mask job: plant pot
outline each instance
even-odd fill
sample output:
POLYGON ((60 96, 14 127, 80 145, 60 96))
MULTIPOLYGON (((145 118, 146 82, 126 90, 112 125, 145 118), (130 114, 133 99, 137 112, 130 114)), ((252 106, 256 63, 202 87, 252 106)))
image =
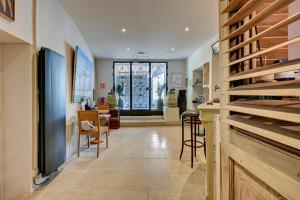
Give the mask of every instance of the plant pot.
POLYGON ((116 108, 117 106, 117 100, 116 96, 114 92, 109 92, 111 93, 108 93, 107 99, 107 103, 109 106, 109 108, 116 108))
POLYGON ((177 101, 175 92, 170 90, 168 93, 167 98, 166 96, 166 101, 165 106, 168 107, 172 108, 173 107, 177 107, 177 101))

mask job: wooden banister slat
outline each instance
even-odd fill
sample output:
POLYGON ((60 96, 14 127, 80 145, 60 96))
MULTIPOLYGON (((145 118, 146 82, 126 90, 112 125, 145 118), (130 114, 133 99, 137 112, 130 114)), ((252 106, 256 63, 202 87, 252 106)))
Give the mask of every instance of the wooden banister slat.
POLYGON ((249 0, 241 9, 225 22, 222 26, 222 27, 230 25, 237 22, 241 21, 246 17, 251 14, 259 2, 261 2, 261 0, 249 0))
POLYGON ((222 39, 220 40, 222 41, 238 36, 242 34, 246 31, 248 30, 254 25, 259 22, 263 20, 270 15, 283 7, 288 5, 294 1, 296 0, 277 0, 272 4, 259 13, 243 25, 239 28, 229 34, 222 39))
POLYGON ((276 30, 286 26, 293 23, 294 22, 300 19, 300 10, 299 12, 278 23, 273 26, 270 27, 262 32, 247 40, 235 46, 224 52, 225 53, 231 52, 241 48, 252 43, 253 42, 258 40, 262 38, 272 32, 276 30))
POLYGON ((297 149, 300 149, 300 132, 290 130, 276 126, 271 125, 257 121, 258 120, 244 119, 239 117, 233 116, 232 116, 225 119, 225 123, 247 131, 249 131, 256 134, 266 138, 277 142, 297 149))
POLYGON ((253 105, 249 105, 242 103, 233 103, 225 105, 225 109, 231 111, 254 115, 252 114, 254 114, 258 116, 281 120, 286 121, 297 123, 300 123, 300 109, 289 108, 274 106, 265 106, 253 105))
POLYGON ((300 95, 300 81, 294 80, 290 81, 271 82, 256 84, 244 85, 233 88, 225 92, 225 94, 229 95, 242 96, 294 96, 299 97, 300 95))
POLYGON ((229 12, 231 12, 240 8, 249 0, 232 0, 228 5, 222 12, 222 14, 229 12))
POLYGON ((278 64, 271 65, 266 67, 262 67, 254 69, 240 73, 231 76, 226 80, 229 81, 233 81, 245 79, 255 77, 278 73, 291 71, 295 70, 300 69, 300 59, 295 60, 291 61, 290 61, 286 63, 278 64))
POLYGON ((250 56, 246 56, 242 58, 232 62, 227 65, 228 66, 236 64, 249 60, 253 58, 258 57, 262 55, 273 51, 280 48, 290 45, 295 43, 300 42, 300 36, 298 37, 297 37, 282 43, 271 47, 257 52, 249 55, 250 56))

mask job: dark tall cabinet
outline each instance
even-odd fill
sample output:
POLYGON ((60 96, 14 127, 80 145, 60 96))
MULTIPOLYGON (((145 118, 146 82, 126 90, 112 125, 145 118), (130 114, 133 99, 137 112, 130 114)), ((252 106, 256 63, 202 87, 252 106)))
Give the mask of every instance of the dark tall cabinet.
POLYGON ((66 156, 66 66, 64 57, 53 51, 43 47, 39 53, 38 83, 39 95, 39 145, 38 149, 39 167, 40 173, 44 176, 50 175, 52 172, 56 171, 59 166, 64 163, 66 156))

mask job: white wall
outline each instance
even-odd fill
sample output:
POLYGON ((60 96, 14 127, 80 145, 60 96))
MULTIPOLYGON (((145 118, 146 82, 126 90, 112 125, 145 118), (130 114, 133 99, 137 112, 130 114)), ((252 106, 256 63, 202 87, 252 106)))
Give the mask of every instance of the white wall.
MULTIPOLYGON (((201 46, 198 50, 188 57, 187 62, 187 74, 188 80, 187 99, 187 108, 189 109, 193 109, 193 103, 192 105, 193 95, 193 86, 192 88, 193 82, 192 84, 193 76, 193 70, 202 67, 205 63, 209 63, 210 67, 210 72, 211 78, 210 76, 210 81, 212 81, 213 76, 215 76, 212 72, 212 68, 211 66, 213 65, 212 60, 213 53, 212 55, 211 45, 216 42, 219 38, 218 39, 218 35, 215 35, 207 42, 201 46)), ((210 86, 213 83, 211 82, 210 86)))
POLYGON ((172 86, 172 73, 181 73, 183 74, 182 87, 180 88, 176 88, 176 92, 178 92, 179 91, 177 90, 186 89, 185 84, 185 78, 187 78, 187 77, 186 73, 187 63, 186 59, 183 59, 179 60, 169 60, 168 63, 168 76, 169 74, 168 81, 168 87, 169 89, 173 89, 172 86))
POLYGON ((3 139, 4 157, 3 171, 4 177, 4 200, 10 200, 18 199, 31 192, 32 178, 31 170, 32 170, 32 92, 32 53, 30 45, 26 44, 3 44, 2 49, 2 95, 1 95, 3 103, 3 131, 4 135, 3 139))
POLYGON ((73 123, 73 117, 77 117, 77 111, 80 107, 79 104, 71 102, 72 87, 73 59, 75 51, 76 45, 77 45, 83 50, 90 60, 94 63, 93 55, 79 29, 71 18, 57 0, 38 0, 37 3, 37 48, 46 47, 51 49, 63 55, 66 59, 67 74, 67 78, 66 83, 67 90, 66 115, 67 137, 67 153, 66 151, 67 158, 77 151, 77 125, 73 123))
POLYGON ((113 60, 107 59, 96 59, 95 65, 96 77, 95 85, 96 91, 96 99, 97 101, 99 97, 107 97, 108 92, 112 89, 113 85, 113 60), (106 84, 106 88, 104 89, 100 89, 100 83, 104 83, 106 84))
POLYGON ((10 22, 5 19, 1 17, 0 18, 0 28, 10 34, 15 36, 24 41, 28 43, 33 44, 33 19, 32 15, 33 11, 33 0, 16 0, 16 6, 15 10, 16 14, 16 18, 14 22, 10 22))
MULTIPOLYGON (((100 97, 107 97, 107 93, 112 89, 113 85, 113 60, 107 59, 96 59, 96 93, 97 99, 100 97), (100 83, 106 83, 107 87, 106 89, 100 89, 100 83)), ((168 75, 169 73, 168 80, 168 86, 170 90, 172 88, 171 81, 171 77, 172 73, 183 73, 183 87, 181 88, 176 89, 178 92, 178 89, 185 89, 184 83, 184 79, 187 77, 186 74, 186 60, 182 59, 180 60, 171 60, 167 61, 168 63, 168 75)))
MULTIPOLYGON (((3 163, 4 179, 4 199, 16 199, 30 192, 32 184, 32 172, 37 172, 37 129, 36 118, 37 100, 36 96, 37 72, 35 68, 28 68, 26 62, 33 57, 25 52, 19 47, 26 44, 11 45, 7 44, 3 46, 2 52, 3 56, 0 82, 3 89, 1 96, 3 108, 3 130, 0 126, 0 137, 4 139, 1 145, 4 149, 4 156, 5 162, 3 163)), ((0 29, 1 35, 9 33, 13 35, 6 38, 18 38, 17 42, 36 44, 38 49, 42 46, 52 49, 66 57, 67 69, 67 78, 66 82, 67 92, 67 119, 66 123, 67 129, 67 157, 76 151, 77 135, 77 126, 72 123, 72 117, 76 116, 79 105, 71 103, 72 75, 73 59, 75 46, 79 45, 90 59, 93 63, 93 56, 79 29, 59 3, 58 0, 37 0, 37 16, 34 16, 33 3, 36 0, 23 0, 21 1, 16 1, 16 22, 8 22, 0 17, 0 29), (36 23, 36 29, 33 28, 36 23)), ((0 41, 5 42, 2 37, 0 41)), ((0 150, 0 157, 2 151, 0 150)))

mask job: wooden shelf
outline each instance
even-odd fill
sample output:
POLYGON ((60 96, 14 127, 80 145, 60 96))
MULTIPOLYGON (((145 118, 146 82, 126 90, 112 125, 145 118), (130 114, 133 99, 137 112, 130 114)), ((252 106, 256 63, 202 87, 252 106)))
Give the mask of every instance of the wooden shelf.
POLYGON ((256 35, 245 41, 231 48, 224 52, 225 53, 231 52, 241 48, 254 42, 266 36, 274 31, 286 26, 300 19, 300 12, 297 13, 280 22, 270 27, 256 35))
POLYGON ((245 85, 237 87, 231 89, 224 93, 231 95, 252 96, 300 96, 300 81, 298 80, 292 80, 294 81, 290 81, 270 82, 266 83, 256 84, 245 85))
POLYGON ((238 12, 236 13, 223 24, 222 27, 228 26, 240 21, 243 21, 245 17, 249 16, 255 9, 255 8, 261 0, 249 0, 244 6, 240 8, 238 12))
POLYGON ((222 12, 223 14, 225 13, 234 11, 241 8, 248 0, 232 0, 228 5, 222 12))
POLYGON ((225 105, 225 109, 231 111, 243 113, 253 115, 264 117, 281 120, 290 122, 299 123, 300 123, 300 109, 298 108, 289 107, 271 106, 261 105, 257 105, 242 103, 238 102, 240 103, 232 103, 225 105))
POLYGON ((235 116, 231 116, 231 117, 226 118, 225 123, 250 132, 254 133, 258 135, 277 142, 300 150, 300 128, 299 131, 295 131, 265 123, 262 122, 257 120, 245 119, 235 116))
POLYGON ((276 1, 259 13, 239 28, 229 34, 220 40, 222 41, 235 37, 241 35, 246 31, 248 30, 254 25, 263 20, 274 12, 282 8, 283 7, 288 5, 294 1, 295 0, 287 0, 283 1, 276 1))
POLYGON ((256 77, 265 75, 278 73, 291 71, 295 70, 300 69, 300 59, 296 59, 285 63, 272 65, 264 67, 262 67, 247 71, 241 73, 235 74, 228 78, 227 81, 233 81, 240 80, 248 78, 256 77))

